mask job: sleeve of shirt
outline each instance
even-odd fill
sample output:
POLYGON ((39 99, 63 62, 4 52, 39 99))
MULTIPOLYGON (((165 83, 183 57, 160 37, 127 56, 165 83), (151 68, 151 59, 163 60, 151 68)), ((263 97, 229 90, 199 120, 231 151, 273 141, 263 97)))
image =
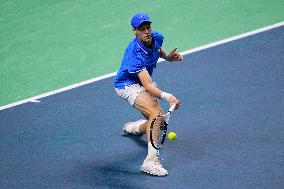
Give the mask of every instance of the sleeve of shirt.
POLYGON ((137 73, 141 71, 146 68, 145 64, 143 60, 143 58, 138 55, 137 54, 134 58, 134 55, 131 59, 130 64, 128 68, 128 72, 131 73, 137 73))
POLYGON ((161 35, 163 34, 157 31, 154 31, 156 32, 152 32, 154 33, 152 34, 154 38, 157 43, 159 48, 161 48, 163 43, 164 37, 165 36, 161 35))

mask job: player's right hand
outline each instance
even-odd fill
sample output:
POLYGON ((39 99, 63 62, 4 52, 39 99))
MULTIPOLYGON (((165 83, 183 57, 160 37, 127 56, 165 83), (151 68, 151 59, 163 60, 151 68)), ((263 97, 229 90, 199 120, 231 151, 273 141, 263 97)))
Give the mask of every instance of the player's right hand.
POLYGON ((180 103, 179 99, 172 95, 169 100, 169 102, 170 108, 175 102, 176 106, 176 110, 178 107, 179 109, 180 103))

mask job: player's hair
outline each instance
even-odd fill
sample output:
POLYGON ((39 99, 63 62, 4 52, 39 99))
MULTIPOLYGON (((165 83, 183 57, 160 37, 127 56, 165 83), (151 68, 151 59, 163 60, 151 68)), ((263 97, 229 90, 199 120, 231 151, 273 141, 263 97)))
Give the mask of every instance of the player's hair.
POLYGON ((133 34, 137 36, 137 30, 133 28, 132 27, 132 32, 135 33, 133 34))

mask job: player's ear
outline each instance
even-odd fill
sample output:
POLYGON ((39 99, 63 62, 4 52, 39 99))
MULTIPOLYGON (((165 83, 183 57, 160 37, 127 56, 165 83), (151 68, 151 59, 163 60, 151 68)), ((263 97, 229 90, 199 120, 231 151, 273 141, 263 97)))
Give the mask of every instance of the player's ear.
POLYGON ((133 28, 132 27, 132 32, 135 33, 133 34, 137 36, 137 30, 133 28))

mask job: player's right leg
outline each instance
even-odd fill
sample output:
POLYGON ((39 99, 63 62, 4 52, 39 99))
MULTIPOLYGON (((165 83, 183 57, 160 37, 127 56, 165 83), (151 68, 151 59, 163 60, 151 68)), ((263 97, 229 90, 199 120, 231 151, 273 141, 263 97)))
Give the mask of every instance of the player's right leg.
MULTIPOLYGON (((119 89, 117 88, 115 89, 117 94, 122 98, 127 101, 128 101, 131 106, 134 106, 134 103, 136 99, 142 91, 146 90, 145 89, 144 87, 138 84, 134 84, 132 85, 127 86, 123 89, 119 89)), ((128 122, 124 124, 123 129, 124 132, 128 134, 137 135, 145 134, 146 132, 147 131, 143 129, 141 133, 140 128, 139 130, 140 126, 146 123, 148 121, 144 119, 140 119, 142 120, 128 122)))
POLYGON ((142 126, 146 124, 147 124, 147 120, 141 119, 139 120, 125 123, 123 127, 123 131, 128 134, 137 135, 141 135, 146 133, 144 129, 140 130, 140 128, 144 128, 142 126))

